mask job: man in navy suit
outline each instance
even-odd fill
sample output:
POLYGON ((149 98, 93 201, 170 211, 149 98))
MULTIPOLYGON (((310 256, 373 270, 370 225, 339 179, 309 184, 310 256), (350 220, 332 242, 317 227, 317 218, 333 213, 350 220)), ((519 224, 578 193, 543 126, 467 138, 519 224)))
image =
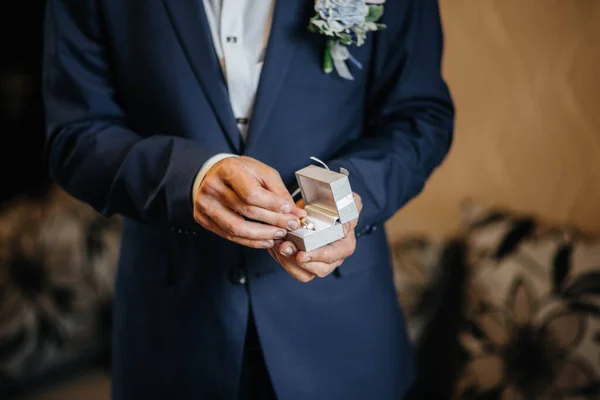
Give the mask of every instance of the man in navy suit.
MULTIPOLYGON (((114 399, 225 399, 248 398, 316 399, 401 399, 413 380, 411 349, 394 289, 384 222, 417 194, 448 152, 453 132, 453 104, 441 75, 442 37, 437 0, 388 0, 382 20, 387 29, 369 33, 363 46, 348 46, 355 62, 345 64, 354 79, 344 79, 342 70, 324 74, 322 67, 327 38, 306 29, 316 7, 312 0, 119 0, 47 0, 44 82, 49 166, 53 176, 64 189, 105 215, 122 214, 124 226, 115 297, 113 395, 114 399), (359 220, 346 224, 344 239, 306 254, 281 238, 306 214, 289 195, 295 171, 307 165, 311 155, 325 161, 332 170, 346 169, 362 209, 359 220)), ((328 7, 358 4, 359 0, 320 1, 328 7)))

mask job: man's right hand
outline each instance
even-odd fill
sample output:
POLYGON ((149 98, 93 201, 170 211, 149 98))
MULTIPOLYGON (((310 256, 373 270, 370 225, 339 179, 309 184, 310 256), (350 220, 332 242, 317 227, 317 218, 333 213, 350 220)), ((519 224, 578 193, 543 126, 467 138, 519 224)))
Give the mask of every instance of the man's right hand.
POLYGON ((203 227, 233 242, 252 248, 273 248, 274 240, 284 238, 288 231, 299 228, 299 218, 306 216, 306 212, 295 204, 277 171, 253 158, 243 156, 227 158, 220 161, 210 168, 193 197, 194 205, 194 219, 203 227))

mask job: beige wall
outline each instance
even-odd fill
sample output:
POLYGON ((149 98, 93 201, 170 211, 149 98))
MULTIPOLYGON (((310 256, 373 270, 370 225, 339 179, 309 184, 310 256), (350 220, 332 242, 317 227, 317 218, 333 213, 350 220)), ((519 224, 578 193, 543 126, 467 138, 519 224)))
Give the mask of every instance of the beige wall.
POLYGON ((553 222, 574 224, 586 230, 600 231, 600 0, 439 0, 446 34, 445 74, 457 106, 456 132, 454 145, 444 165, 435 173, 421 196, 412 202, 387 224, 392 240, 403 233, 416 230, 439 234, 450 232, 457 227, 459 204, 464 197, 477 200, 486 205, 502 205, 521 211, 535 213, 553 222))

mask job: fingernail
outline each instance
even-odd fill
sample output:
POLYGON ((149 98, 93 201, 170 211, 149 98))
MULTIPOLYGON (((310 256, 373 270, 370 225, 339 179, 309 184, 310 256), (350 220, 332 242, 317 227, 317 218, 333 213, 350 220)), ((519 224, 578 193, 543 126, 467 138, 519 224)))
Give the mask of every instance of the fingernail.
POLYGON ((293 230, 297 229, 298 227, 298 222, 294 220, 290 220, 289 222, 288 220, 288 227, 293 230))
POLYGON ((291 205, 287 203, 280 207, 281 212, 286 213, 290 213, 292 209, 291 205))
POLYGON ((284 249, 282 253, 285 255, 289 256, 293 255, 294 252, 292 248, 290 247, 288 247, 284 249))
POLYGON ((311 261, 311 257, 309 256, 305 256, 302 260, 302 262, 309 262, 311 261))
POLYGON ((286 236, 286 231, 280 230, 282 231, 277 231, 274 236, 275 239, 280 239, 286 236))
POLYGON ((262 247, 266 248, 270 248, 273 247, 273 241, 266 241, 261 243, 262 247))

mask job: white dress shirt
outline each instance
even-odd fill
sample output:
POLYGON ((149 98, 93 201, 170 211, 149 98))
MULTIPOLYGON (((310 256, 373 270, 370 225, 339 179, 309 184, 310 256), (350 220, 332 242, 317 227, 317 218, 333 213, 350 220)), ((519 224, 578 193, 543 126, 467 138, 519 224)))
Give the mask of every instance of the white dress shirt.
MULTIPOLYGON (((240 134, 245 142, 252 113, 271 26, 275 0, 203 0, 203 4, 213 40, 215 50, 226 80, 231 106, 238 123, 240 134)), ((196 178, 193 189, 194 196, 202 180, 210 168, 219 161, 228 157, 235 157, 235 155, 222 153, 213 156, 203 165, 196 178)))

